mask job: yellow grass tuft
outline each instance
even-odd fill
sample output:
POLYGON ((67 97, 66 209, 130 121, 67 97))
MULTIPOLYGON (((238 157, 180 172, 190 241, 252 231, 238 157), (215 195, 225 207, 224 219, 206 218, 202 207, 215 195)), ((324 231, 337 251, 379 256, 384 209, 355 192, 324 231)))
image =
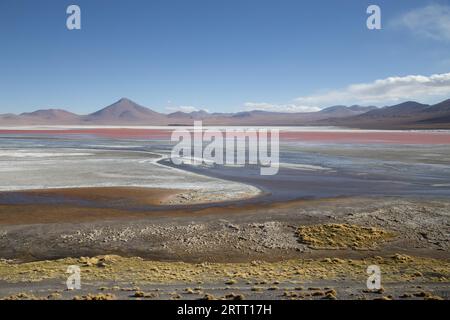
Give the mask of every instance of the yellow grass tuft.
MULTIPOLYGON (((382 243, 392 239, 395 235, 390 232, 376 228, 345 224, 320 224, 322 225, 302 226, 298 228, 296 233, 300 242, 304 243, 315 249, 345 249, 349 248, 358 249, 372 249, 377 247, 382 243)), ((343 261, 339 259, 334 259, 334 263, 340 263, 343 261)))

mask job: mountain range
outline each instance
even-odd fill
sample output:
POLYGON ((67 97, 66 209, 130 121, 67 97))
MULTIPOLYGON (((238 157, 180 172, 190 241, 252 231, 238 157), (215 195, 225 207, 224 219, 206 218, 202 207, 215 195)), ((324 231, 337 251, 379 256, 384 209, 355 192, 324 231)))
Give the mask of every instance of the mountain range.
POLYGON ((6 114, 0 115, 0 125, 5 126, 30 125, 125 125, 129 126, 136 125, 169 126, 193 125, 193 121, 202 120, 204 125, 210 125, 245 126, 249 125, 270 126, 340 126, 356 128, 379 129, 450 129, 450 99, 444 101, 434 105, 429 105, 411 101, 391 106, 387 106, 379 108, 374 106, 345 106, 339 105, 326 108, 316 112, 295 113, 272 112, 259 110, 231 113, 209 113, 205 111, 196 111, 188 113, 180 111, 168 114, 160 113, 140 105, 126 98, 122 99, 96 112, 86 115, 79 115, 60 109, 44 109, 18 115, 12 114, 6 114))

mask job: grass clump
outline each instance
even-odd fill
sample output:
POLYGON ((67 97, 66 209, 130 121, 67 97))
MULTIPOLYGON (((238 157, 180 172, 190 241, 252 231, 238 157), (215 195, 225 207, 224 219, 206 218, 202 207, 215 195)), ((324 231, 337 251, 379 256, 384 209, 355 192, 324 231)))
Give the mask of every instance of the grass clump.
POLYGON ((358 249, 372 249, 377 247, 382 243, 388 241, 394 237, 393 233, 381 229, 370 227, 364 227, 355 225, 343 224, 320 224, 322 225, 302 226, 298 228, 296 234, 300 242, 306 244, 315 249, 345 249, 349 248, 358 249))

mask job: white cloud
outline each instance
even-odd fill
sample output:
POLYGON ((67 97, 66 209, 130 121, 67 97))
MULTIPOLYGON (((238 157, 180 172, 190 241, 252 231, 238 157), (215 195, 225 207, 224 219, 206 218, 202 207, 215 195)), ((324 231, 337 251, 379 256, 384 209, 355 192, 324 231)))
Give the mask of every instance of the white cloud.
POLYGON ((341 90, 333 90, 320 94, 301 97, 294 100, 296 104, 322 107, 331 105, 342 104, 383 104, 416 99, 422 101, 429 101, 430 99, 444 97, 448 98, 450 94, 450 72, 443 74, 435 74, 430 76, 414 75, 399 77, 391 77, 374 81, 369 83, 353 84, 341 90))
POLYGON ((418 35, 436 40, 445 41, 450 41, 450 6, 441 5, 437 4, 433 4, 425 7, 412 10, 402 15, 391 22, 391 26, 405 28, 418 35))
POLYGON ((204 109, 200 109, 196 107, 192 106, 170 106, 172 107, 167 107, 166 110, 171 113, 176 112, 183 112, 188 113, 200 111, 204 111, 209 112, 208 110, 204 109))
POLYGON ((244 104, 245 110, 261 110, 277 112, 312 112, 317 111, 323 108, 335 105, 373 105, 382 106, 410 100, 416 100, 424 103, 428 102, 432 103, 438 100, 446 99, 450 97, 450 73, 436 74, 430 76, 416 75, 411 75, 400 77, 390 77, 367 83, 352 84, 345 88, 325 92, 312 95, 295 98, 292 103, 286 104, 255 103, 249 102, 244 104))
POLYGON ((276 112, 286 112, 290 113, 301 112, 313 112, 318 111, 321 109, 320 108, 312 106, 305 106, 294 104, 290 104, 278 105, 266 103, 260 103, 248 102, 244 104, 245 109, 250 111, 252 110, 256 110, 276 112))

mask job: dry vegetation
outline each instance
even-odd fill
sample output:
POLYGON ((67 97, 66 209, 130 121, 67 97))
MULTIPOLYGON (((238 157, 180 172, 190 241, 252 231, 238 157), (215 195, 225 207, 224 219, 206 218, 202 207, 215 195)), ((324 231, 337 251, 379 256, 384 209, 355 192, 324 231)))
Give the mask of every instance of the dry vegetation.
POLYGON ((270 263, 255 261, 251 263, 205 263, 197 264, 147 261, 140 258, 127 258, 109 255, 90 258, 68 258, 52 261, 46 261, 18 264, 5 261, 0 261, 0 279, 9 282, 36 282, 46 279, 67 279, 66 269, 70 265, 80 265, 82 281, 123 281, 147 283, 213 283, 265 283, 294 282, 318 279, 354 279, 362 282, 367 276, 366 271, 367 266, 373 264, 379 265, 383 271, 385 281, 411 281, 419 279, 434 282, 447 282, 450 277, 450 261, 413 257, 397 254, 389 257, 377 257, 359 260, 328 258, 319 260, 305 259, 270 263))
POLYGON ((297 234, 299 241, 310 246, 312 249, 345 249, 349 248, 356 249, 371 249, 376 248, 382 243, 394 238, 394 234, 384 230, 372 227, 365 227, 347 224, 320 224, 322 225, 302 226, 297 229, 297 234))

